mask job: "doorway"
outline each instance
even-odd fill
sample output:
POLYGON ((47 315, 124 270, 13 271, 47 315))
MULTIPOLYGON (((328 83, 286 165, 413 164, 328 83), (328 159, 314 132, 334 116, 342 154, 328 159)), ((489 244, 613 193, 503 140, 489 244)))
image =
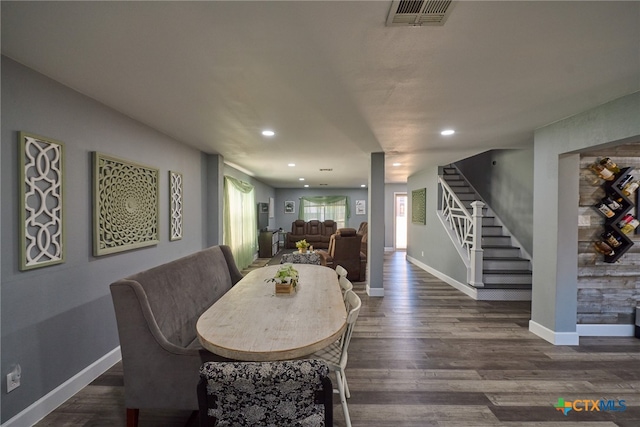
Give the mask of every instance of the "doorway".
POLYGON ((406 250, 407 246, 407 193, 394 193, 394 250, 406 250))

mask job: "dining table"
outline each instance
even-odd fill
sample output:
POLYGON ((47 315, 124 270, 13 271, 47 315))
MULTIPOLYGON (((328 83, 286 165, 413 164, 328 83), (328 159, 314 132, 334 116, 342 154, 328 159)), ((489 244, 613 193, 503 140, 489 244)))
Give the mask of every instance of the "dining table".
POLYGON ((275 284, 270 280, 283 265, 266 266, 251 271, 200 316, 196 325, 199 340, 203 347, 213 353, 231 359, 243 361, 267 361, 288 360, 304 357, 324 348, 339 339, 346 327, 347 314, 336 272, 329 267, 309 264, 294 264, 299 276, 295 291, 289 294, 275 294, 275 284))

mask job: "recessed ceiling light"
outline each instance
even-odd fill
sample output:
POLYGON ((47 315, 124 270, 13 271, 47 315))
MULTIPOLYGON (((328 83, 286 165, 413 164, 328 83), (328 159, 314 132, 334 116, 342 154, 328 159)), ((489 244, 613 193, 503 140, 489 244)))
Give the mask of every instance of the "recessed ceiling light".
POLYGON ((295 167, 295 163, 289 163, 288 166, 291 167, 295 167))
POLYGON ((304 181, 305 179, 306 178, 301 178, 303 177, 299 178, 299 181, 304 181))
POLYGON ((446 136, 453 135, 455 132, 455 130, 451 129, 446 129, 448 130, 443 130, 441 133, 441 135, 446 136))
POLYGON ((271 137, 275 135, 275 132, 271 130, 263 130, 262 133, 263 136, 271 137))
POLYGON ((305 184, 304 186, 305 188, 309 187, 309 184, 305 184))
POLYGON ((361 184, 360 187, 366 187, 366 184, 361 184))
POLYGON ((401 163, 397 162, 395 163, 393 163, 392 166, 396 167, 401 166, 401 163))

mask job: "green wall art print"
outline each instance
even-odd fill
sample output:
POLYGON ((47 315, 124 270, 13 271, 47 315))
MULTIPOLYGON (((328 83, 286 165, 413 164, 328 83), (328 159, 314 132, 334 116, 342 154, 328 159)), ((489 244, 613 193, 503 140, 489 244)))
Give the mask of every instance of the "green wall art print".
POLYGON ((412 223, 417 224, 426 224, 426 187, 421 189, 415 190, 412 191, 412 223))
POLYGON ((19 270, 24 271, 56 264, 63 263, 65 258, 65 252, 63 214, 63 204, 64 146, 62 142, 24 132, 19 132, 19 150, 20 164, 19 168, 20 178, 20 231, 19 235, 20 243, 20 259, 19 270))
POLYGON ((93 242, 93 251, 95 257, 157 244, 159 240, 159 173, 158 169, 99 153, 93 152, 93 227, 94 231, 93 242))

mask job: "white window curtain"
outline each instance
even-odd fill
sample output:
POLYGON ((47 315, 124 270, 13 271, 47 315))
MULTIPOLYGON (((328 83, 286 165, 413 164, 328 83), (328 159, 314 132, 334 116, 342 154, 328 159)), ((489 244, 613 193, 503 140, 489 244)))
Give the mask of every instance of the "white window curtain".
POLYGON ((310 197, 300 197, 299 219, 307 221, 316 219, 315 220, 323 221, 328 219, 336 221, 338 228, 345 228, 350 217, 349 200, 348 196, 310 196, 310 197))
POLYGON ((254 255, 257 249, 257 225, 255 193, 253 185, 225 175, 224 182, 224 227, 223 242, 231 248, 236 264, 239 269, 243 269, 253 262, 254 255))

